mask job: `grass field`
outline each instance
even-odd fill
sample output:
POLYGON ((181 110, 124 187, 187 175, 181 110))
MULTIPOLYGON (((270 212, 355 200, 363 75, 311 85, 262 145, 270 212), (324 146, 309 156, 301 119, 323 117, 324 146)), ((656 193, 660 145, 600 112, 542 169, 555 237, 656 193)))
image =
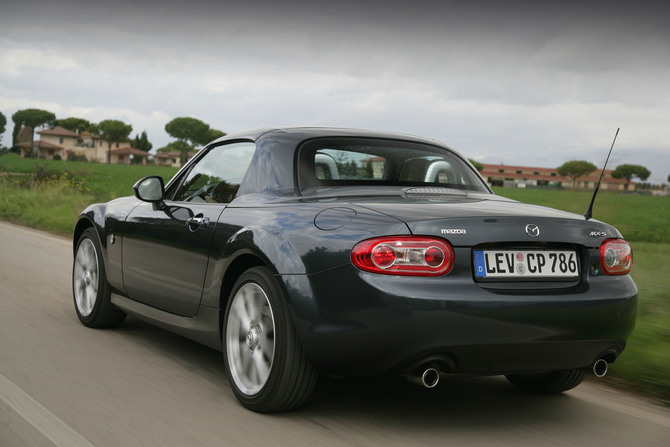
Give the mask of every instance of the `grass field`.
POLYGON ((132 195, 132 187, 137 180, 148 175, 160 175, 167 182, 177 172, 177 168, 153 166, 101 164, 97 163, 56 161, 48 160, 22 159, 17 155, 11 153, 0 157, 0 171, 15 173, 33 174, 38 166, 50 172, 68 172, 83 180, 83 186, 86 191, 91 193, 98 201, 107 201, 117 197, 132 195))
MULTIPOLYGON (((593 210, 593 218, 616 226, 628 242, 656 242, 670 243, 670 197, 656 197, 631 194, 625 194, 601 190, 596 199, 593 210)), ((532 203, 563 210, 583 215, 589 205, 593 191, 522 189, 496 188, 496 194, 527 203, 532 203)))
MULTIPOLYGON (((655 197, 614 193, 602 191, 595 202, 593 217, 614 225, 633 246, 634 258, 633 276, 639 288, 639 312, 636 328, 623 355, 611 367, 609 377, 622 380, 670 400, 670 278, 666 261, 670 252, 670 197, 655 197)), ((0 218, 21 224, 65 235, 71 235, 76 217, 89 203, 107 201, 113 198, 132 194, 132 185, 139 179, 148 175, 161 175, 166 182, 176 172, 175 168, 144 166, 107 165, 94 163, 28 160, 11 154, 0 157, 0 218)), ((495 193, 517 200, 583 214, 591 199, 591 192, 563 190, 508 189, 498 188, 495 193)))
POLYGON ((160 175, 166 182, 177 172, 176 168, 152 166, 130 165, 115 165, 81 162, 72 162, 24 159, 14 154, 8 154, 0 157, 0 218, 17 223, 65 235, 71 235, 77 217, 83 209, 91 203, 108 201, 117 197, 132 195, 132 186, 141 178, 150 175, 160 175), (35 177, 36 172, 40 173, 39 179, 35 177))
POLYGON ((636 327, 625 351, 615 363, 611 365, 611 374, 615 377, 626 379, 629 383, 639 387, 658 392, 670 403, 670 278, 666 262, 670 248, 670 244, 641 243, 633 243, 634 257, 634 264, 632 275, 639 289, 639 300, 638 317, 636 327))

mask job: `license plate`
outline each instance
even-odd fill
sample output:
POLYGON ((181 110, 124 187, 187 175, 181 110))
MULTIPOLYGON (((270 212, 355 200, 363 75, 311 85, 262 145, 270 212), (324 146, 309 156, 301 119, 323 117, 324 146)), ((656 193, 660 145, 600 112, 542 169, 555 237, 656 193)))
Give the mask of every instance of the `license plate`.
POLYGON ((475 277, 480 278, 513 278, 517 279, 532 278, 554 278, 563 279, 578 278, 579 270, 576 252, 571 250, 474 250, 475 277))

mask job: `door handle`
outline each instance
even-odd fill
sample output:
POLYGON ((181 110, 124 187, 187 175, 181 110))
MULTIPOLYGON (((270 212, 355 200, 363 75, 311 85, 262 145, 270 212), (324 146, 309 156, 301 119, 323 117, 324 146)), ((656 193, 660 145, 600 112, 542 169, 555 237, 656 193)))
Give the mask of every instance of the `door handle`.
POLYGON ((209 217, 203 217, 201 214, 190 218, 186 221, 188 227, 191 232, 195 232, 198 228, 203 227, 207 227, 210 221, 209 217))

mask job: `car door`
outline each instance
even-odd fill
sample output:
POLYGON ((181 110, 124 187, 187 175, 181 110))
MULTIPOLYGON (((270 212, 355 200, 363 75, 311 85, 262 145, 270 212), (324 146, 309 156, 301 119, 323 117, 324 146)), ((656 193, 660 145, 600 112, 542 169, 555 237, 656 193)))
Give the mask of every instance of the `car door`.
POLYGON ((254 154, 255 144, 251 142, 236 142, 208 148, 206 153, 179 180, 171 185, 166 193, 166 198, 161 206, 145 203, 140 204, 128 215, 125 225, 123 243, 123 281, 127 295, 134 300, 171 313, 183 316, 192 316, 196 314, 199 306, 213 239, 219 217, 229 202, 234 198, 254 154))

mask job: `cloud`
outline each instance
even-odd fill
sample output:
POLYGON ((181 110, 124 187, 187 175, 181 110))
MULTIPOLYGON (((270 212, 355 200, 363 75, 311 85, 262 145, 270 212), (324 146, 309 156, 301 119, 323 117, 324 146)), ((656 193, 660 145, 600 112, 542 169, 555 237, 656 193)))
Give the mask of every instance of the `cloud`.
POLYGON ((79 65, 73 57, 54 51, 45 51, 34 49, 29 49, 17 48, 15 49, 7 48, 8 44, 7 41, 0 41, 0 74, 5 74, 14 77, 20 76, 24 70, 40 70, 44 72, 55 71, 62 71, 78 69, 79 65))
POLYGON ((277 125, 321 125, 393 130, 438 139, 477 159, 554 166, 573 158, 587 158, 595 164, 608 147, 616 127, 622 128, 618 144, 622 161, 634 162, 636 151, 661 155, 652 161, 655 182, 665 181, 670 169, 670 150, 667 145, 665 117, 670 116, 670 35, 666 2, 644 0, 633 3, 614 0, 605 8, 595 2, 451 1, 282 1, 239 2, 192 0, 137 1, 61 0, 57 2, 26 0, 4 4, 0 21, 0 109, 8 116, 20 108, 41 106, 60 117, 79 116, 92 120, 121 119, 133 124, 133 132, 145 130, 156 148, 170 142, 163 125, 177 116, 194 116, 225 132, 277 125))

